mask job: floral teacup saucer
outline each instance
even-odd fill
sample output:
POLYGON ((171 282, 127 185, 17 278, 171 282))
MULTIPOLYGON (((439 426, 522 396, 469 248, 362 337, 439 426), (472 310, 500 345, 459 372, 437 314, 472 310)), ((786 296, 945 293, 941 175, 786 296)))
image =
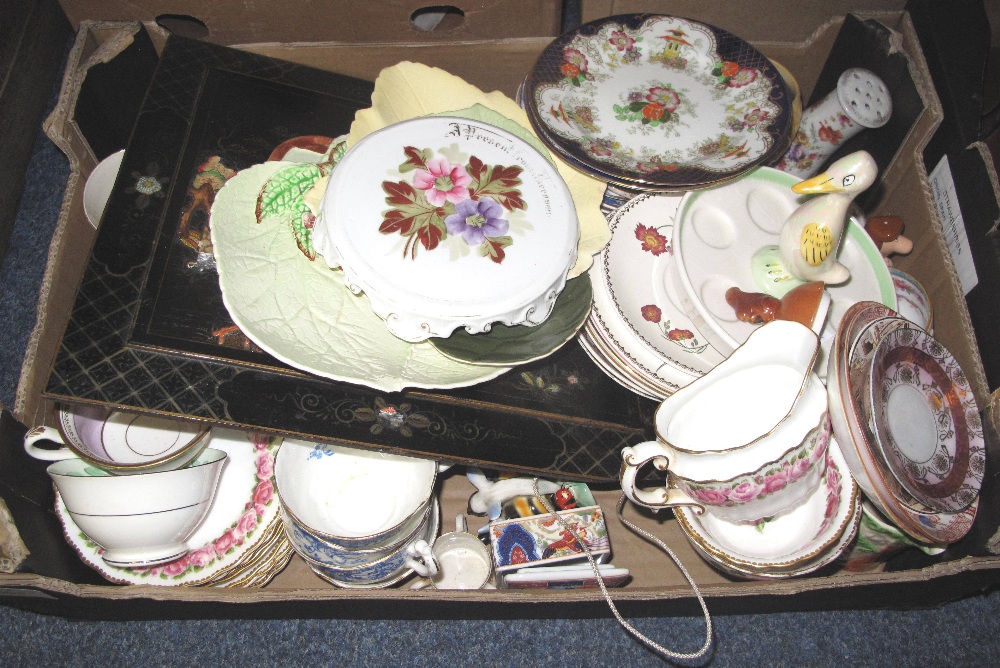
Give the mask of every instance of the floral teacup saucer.
POLYGON ((845 533, 852 535, 856 532, 861 510, 858 490, 836 441, 831 438, 827 454, 827 470, 821 483, 813 493, 798 506, 787 512, 756 525, 732 523, 715 517, 709 513, 698 515, 682 505, 674 509, 675 516, 690 542, 704 558, 730 572, 736 571, 751 576, 771 577, 802 574, 829 562, 831 550, 846 548, 845 533))

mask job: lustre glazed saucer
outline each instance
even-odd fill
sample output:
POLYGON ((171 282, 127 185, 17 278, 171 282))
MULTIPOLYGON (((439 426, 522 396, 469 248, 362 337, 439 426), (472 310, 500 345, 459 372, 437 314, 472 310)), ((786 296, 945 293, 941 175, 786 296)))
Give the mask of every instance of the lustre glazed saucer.
POLYGON ((923 330, 912 328, 899 328, 883 336, 877 344, 872 362, 868 398, 871 403, 870 421, 879 447, 895 479, 919 501, 930 508, 944 512, 958 512, 970 505, 978 496, 983 481, 986 455, 983 429, 977 405, 967 378, 950 352, 923 330))
POLYGON ((843 445, 843 453, 853 476, 867 497, 879 511, 913 539, 925 544, 944 545, 956 542, 967 534, 976 516, 979 503, 978 496, 970 505, 959 512, 937 512, 921 503, 902 487, 893 475, 876 443, 866 410, 869 405, 867 383, 875 348, 882 337, 897 329, 916 327, 910 321, 900 317, 891 309, 877 302, 859 302, 848 309, 837 332, 831 352, 827 382, 831 420, 834 432, 843 445))

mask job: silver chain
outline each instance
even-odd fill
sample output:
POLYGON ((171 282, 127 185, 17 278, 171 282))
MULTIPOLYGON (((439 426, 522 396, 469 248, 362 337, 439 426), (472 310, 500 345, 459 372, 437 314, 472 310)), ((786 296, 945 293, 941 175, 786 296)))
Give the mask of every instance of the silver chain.
POLYGON ((622 627, 644 644, 661 655, 670 659, 687 660, 699 659, 707 654, 712 645, 712 621, 705 601, 695 581, 676 555, 661 539, 642 529, 625 519, 622 512, 626 498, 624 493, 620 498, 616 507, 616 513, 620 521, 631 530, 659 547, 672 559, 691 586, 701 606, 706 624, 705 642, 700 649, 692 653, 681 653, 670 650, 657 643, 638 630, 621 615, 608 591, 595 559, 589 547, 538 491, 538 478, 533 478, 533 492, 562 528, 568 531, 582 548, 588 559, 598 584, 613 614, 622 627))

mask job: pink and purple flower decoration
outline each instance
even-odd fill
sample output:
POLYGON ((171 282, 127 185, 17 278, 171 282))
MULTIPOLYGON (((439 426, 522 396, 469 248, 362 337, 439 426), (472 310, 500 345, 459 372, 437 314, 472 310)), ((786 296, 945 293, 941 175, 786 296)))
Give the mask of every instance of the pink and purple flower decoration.
POLYGON ((379 229, 382 234, 400 234, 406 241, 403 251, 404 257, 416 258, 418 249, 432 250, 450 236, 460 236, 468 246, 478 247, 481 255, 501 264, 505 256, 505 250, 514 240, 507 235, 510 225, 506 212, 527 209, 520 190, 522 168, 518 166, 488 165, 475 156, 470 156, 465 165, 455 165, 443 157, 435 157, 432 150, 406 146, 404 150, 405 159, 399 167, 399 174, 413 172, 412 184, 405 181, 384 181, 382 185, 389 209, 385 211, 379 229))
POLYGON ((429 203, 439 207, 444 205, 446 201, 456 204, 469 198, 468 187, 472 180, 463 166, 452 166, 446 158, 434 158, 426 162, 426 169, 416 170, 414 177, 414 186, 423 191, 429 203))
POLYGON ((444 219, 449 234, 461 235, 469 246, 477 246, 483 243, 487 238, 503 236, 507 232, 509 225, 508 221, 503 218, 504 208, 490 198, 484 198, 478 201, 467 199, 456 204, 456 212, 444 219))

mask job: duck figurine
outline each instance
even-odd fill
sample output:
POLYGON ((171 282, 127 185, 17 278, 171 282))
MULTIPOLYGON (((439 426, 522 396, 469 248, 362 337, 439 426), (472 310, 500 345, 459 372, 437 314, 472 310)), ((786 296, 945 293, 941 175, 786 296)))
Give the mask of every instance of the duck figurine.
POLYGON ((851 278, 849 269, 837 260, 837 252, 846 224, 849 208, 855 197, 873 184, 877 175, 877 166, 871 155, 865 151, 858 151, 835 161, 825 172, 792 186, 793 193, 802 194, 820 194, 802 204, 786 219, 779 237, 779 258, 785 269, 793 276, 803 281, 822 281, 828 284, 840 284, 851 278))

